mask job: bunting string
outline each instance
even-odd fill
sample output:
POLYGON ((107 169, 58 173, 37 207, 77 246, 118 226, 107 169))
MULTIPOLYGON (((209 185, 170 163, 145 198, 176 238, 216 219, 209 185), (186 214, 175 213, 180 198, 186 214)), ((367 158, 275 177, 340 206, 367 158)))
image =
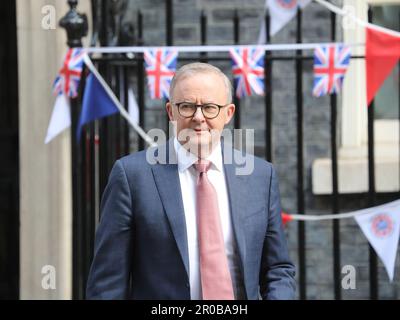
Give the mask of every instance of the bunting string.
POLYGON ((400 32, 395 31, 387 28, 376 25, 372 23, 367 22, 359 18, 354 16, 352 13, 338 7, 330 3, 325 0, 313 0, 323 6, 329 10, 339 15, 344 16, 345 16, 351 19, 359 25, 366 28, 367 27, 371 28, 376 30, 393 36, 400 37, 400 32))
POLYGON ((323 215, 311 215, 297 214, 293 214, 285 213, 288 215, 294 220, 307 221, 315 221, 330 220, 341 219, 354 218, 354 217, 370 213, 385 208, 385 209, 393 207, 400 205, 400 199, 385 204, 365 209, 363 209, 346 213, 331 214, 323 215))
MULTIPOLYGON (((149 50, 155 50, 161 47, 170 50, 174 50, 180 52, 192 53, 199 52, 229 52, 233 49, 239 49, 252 46, 264 50, 269 51, 302 50, 313 50, 321 46, 329 46, 336 45, 338 42, 328 42, 324 43, 305 43, 283 44, 270 44, 260 45, 256 44, 252 45, 212 45, 190 46, 153 46, 149 47, 143 46, 109 47, 93 47, 83 48, 88 54, 101 53, 143 53, 149 50)), ((364 43, 354 43, 345 45, 352 47, 364 46, 364 43)))
POLYGON ((381 260, 385 267, 390 281, 393 281, 400 230, 400 199, 385 204, 369 208, 341 214, 320 215, 305 215, 282 213, 282 220, 284 225, 293 220, 312 221, 331 220, 335 219, 354 218, 363 233, 381 260))

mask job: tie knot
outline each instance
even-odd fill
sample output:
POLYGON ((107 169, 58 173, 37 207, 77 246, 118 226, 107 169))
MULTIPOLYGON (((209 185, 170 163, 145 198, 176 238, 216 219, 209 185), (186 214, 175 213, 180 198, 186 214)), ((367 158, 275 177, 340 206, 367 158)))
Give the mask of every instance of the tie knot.
POLYGON ((206 173, 209 169, 211 165, 211 162, 207 160, 200 160, 194 164, 196 169, 199 173, 206 173))

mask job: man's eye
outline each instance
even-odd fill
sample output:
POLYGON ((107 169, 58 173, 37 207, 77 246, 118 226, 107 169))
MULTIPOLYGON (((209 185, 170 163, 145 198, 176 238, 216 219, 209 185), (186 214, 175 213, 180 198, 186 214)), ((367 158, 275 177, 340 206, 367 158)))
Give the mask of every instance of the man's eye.
POLYGON ((193 105, 189 104, 181 104, 181 108, 186 109, 192 109, 193 107, 193 105))

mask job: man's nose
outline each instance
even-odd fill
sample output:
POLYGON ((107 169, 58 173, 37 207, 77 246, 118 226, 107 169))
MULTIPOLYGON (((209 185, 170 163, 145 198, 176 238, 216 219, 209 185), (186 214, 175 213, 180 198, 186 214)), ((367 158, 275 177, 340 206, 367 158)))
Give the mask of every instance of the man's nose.
POLYGON ((201 109, 201 107, 197 107, 195 114, 193 116, 193 120, 196 121, 204 121, 205 119, 201 109))

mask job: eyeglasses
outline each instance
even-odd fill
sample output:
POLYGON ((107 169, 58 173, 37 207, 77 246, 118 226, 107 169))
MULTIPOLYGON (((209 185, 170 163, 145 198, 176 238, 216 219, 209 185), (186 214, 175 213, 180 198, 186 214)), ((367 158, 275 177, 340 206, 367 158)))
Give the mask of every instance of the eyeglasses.
POLYGON ((189 118, 193 117, 197 111, 197 108, 201 108, 202 113, 204 117, 208 119, 212 119, 216 118, 219 114, 221 108, 228 106, 228 104, 226 105, 220 105, 212 103, 202 104, 204 105, 198 105, 194 103, 185 102, 181 102, 179 103, 175 103, 173 104, 177 106, 179 114, 183 117, 188 118, 189 118))

